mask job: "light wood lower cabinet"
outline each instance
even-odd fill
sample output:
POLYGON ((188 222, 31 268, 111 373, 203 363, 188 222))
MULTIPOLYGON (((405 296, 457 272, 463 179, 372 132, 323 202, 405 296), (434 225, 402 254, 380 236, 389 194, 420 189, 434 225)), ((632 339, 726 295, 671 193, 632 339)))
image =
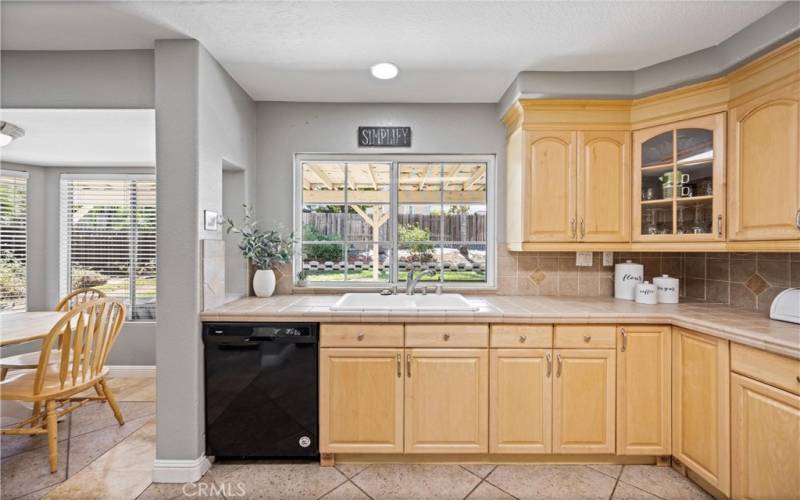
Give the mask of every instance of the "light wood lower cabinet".
POLYGON ((671 455, 671 330, 670 326, 648 325, 626 325, 617 328, 617 443, 616 452, 620 455, 671 455))
POLYGON ((610 349, 554 349, 555 375, 553 389, 553 453, 615 453, 615 351, 610 349))
POLYGON ((488 349, 421 349, 406 349, 405 412, 405 453, 488 453, 488 349))
POLYGON ((524 349, 492 349, 490 357, 490 443, 489 452, 494 453, 551 453, 552 449, 552 349, 524 349))
POLYGON ((377 348, 353 349, 338 348, 334 349, 322 348, 320 352, 320 451, 324 453, 403 453, 403 395, 404 383, 402 361, 403 349, 377 348))
POLYGON ((732 498, 737 499, 787 499, 800 497, 800 397, 790 393, 736 374, 731 375, 732 392, 732 475, 732 498))
POLYGON ((692 332, 679 328, 673 328, 672 339, 672 416, 673 455, 703 479, 726 495, 730 495, 730 382, 728 341, 692 332))

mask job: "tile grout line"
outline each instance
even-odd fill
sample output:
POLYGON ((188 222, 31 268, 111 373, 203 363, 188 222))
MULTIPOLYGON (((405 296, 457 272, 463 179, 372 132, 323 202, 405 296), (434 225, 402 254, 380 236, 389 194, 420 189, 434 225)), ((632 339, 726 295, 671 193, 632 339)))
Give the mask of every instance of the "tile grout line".
MULTIPOLYGON (((374 500, 372 496, 359 486, 353 481, 352 482, 352 478, 348 478, 348 482, 349 482, 360 491, 366 495, 370 500, 374 500)), ((356 475, 352 476, 355 477, 355 476, 356 475)))
POLYGON ((315 497, 319 500, 323 499, 323 498, 339 488, 340 487, 348 482, 349 482, 349 480, 346 475, 337 469, 336 469, 343 477, 345 480, 342 482, 338 484, 318 497, 315 497))
POLYGON ((620 480, 620 478, 624 470, 624 465, 622 465, 619 474, 616 479, 615 482, 614 486, 611 493, 608 500, 612 500, 620 480))

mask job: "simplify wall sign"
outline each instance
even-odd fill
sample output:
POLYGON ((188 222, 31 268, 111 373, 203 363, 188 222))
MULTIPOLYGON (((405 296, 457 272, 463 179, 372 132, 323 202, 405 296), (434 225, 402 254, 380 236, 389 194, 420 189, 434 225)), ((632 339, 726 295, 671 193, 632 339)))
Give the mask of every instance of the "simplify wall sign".
POLYGON ((411 147, 411 127, 382 127, 364 126, 358 128, 358 147, 411 147))

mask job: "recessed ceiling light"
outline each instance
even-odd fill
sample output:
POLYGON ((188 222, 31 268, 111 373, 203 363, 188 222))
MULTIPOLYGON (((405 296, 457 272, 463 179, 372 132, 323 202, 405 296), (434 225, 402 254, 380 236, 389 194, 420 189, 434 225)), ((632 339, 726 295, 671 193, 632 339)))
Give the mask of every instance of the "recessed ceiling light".
POLYGON ((384 80, 393 79, 398 75, 399 71, 398 67, 395 64, 387 62, 382 62, 374 65, 370 68, 372 75, 376 78, 384 80))

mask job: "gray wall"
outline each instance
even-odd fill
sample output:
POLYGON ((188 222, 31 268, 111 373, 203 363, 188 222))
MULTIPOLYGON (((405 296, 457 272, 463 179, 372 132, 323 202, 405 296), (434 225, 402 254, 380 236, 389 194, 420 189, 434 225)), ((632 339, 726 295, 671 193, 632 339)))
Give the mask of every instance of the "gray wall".
MULTIPOLYGON (((257 218, 265 224, 279 223, 291 228, 293 211, 293 154, 300 153, 378 154, 382 153, 445 154, 495 154, 498 172, 496 177, 498 206, 501 207, 504 199, 505 129, 498 119, 495 104, 377 104, 258 102, 258 139, 257 218), (412 127, 412 148, 357 148, 357 127, 361 125, 391 125, 412 127)), ((504 241, 504 218, 502 210, 498 210, 497 229, 498 241, 504 241)))
POLYGON ((717 45, 634 71, 597 72, 563 71, 525 71, 520 73, 505 92, 498 104, 498 111, 502 116, 518 98, 621 98, 626 99, 642 97, 691 83, 713 79, 775 48, 800 34, 800 2, 787 2, 717 45))
POLYGON ((151 108, 154 104, 153 50, 114 50, 107 51, 0 51, 0 67, 2 74, 0 85, 0 96, 3 108, 151 108))
MULTIPOLYGON (((107 173, 153 174, 156 170, 152 167, 104 168, 98 167, 84 168, 44 167, 2 162, 0 169, 28 172, 28 251, 27 276, 28 310, 52 310, 60 298, 59 282, 60 274, 60 174, 107 173)), ((129 322, 125 324, 122 332, 109 356, 109 365, 155 365, 155 323, 147 321, 129 322)), ((3 356, 39 350, 37 342, 3 348, 3 356)))
MULTIPOLYGON (((0 51, 0 108, 116 108, 154 108, 154 50, 125 50, 118 51, 0 51)), ((29 292, 29 309, 51 309, 58 300, 59 252, 58 176, 62 172, 79 172, 83 170, 10 165, 14 169, 29 170, 29 262, 28 266, 29 292)), ((155 324, 151 322, 128 322, 108 359, 110 364, 125 365, 153 365, 155 361, 155 324)), ((33 346, 19 346, 3 352, 10 353, 36 348, 33 346)), ((99 170, 90 169, 84 171, 95 172, 99 170)))
POLYGON ((201 306, 201 238, 221 239, 221 232, 207 232, 202 229, 202 209, 222 211, 222 166, 228 162, 246 170, 247 182, 253 182, 251 166, 255 164, 255 104, 196 40, 158 40, 155 49, 155 94, 157 147, 157 182, 159 231, 158 318, 156 341, 157 389, 159 396, 157 404, 157 460, 194 460, 204 454, 203 367, 201 332, 198 316, 201 306))

